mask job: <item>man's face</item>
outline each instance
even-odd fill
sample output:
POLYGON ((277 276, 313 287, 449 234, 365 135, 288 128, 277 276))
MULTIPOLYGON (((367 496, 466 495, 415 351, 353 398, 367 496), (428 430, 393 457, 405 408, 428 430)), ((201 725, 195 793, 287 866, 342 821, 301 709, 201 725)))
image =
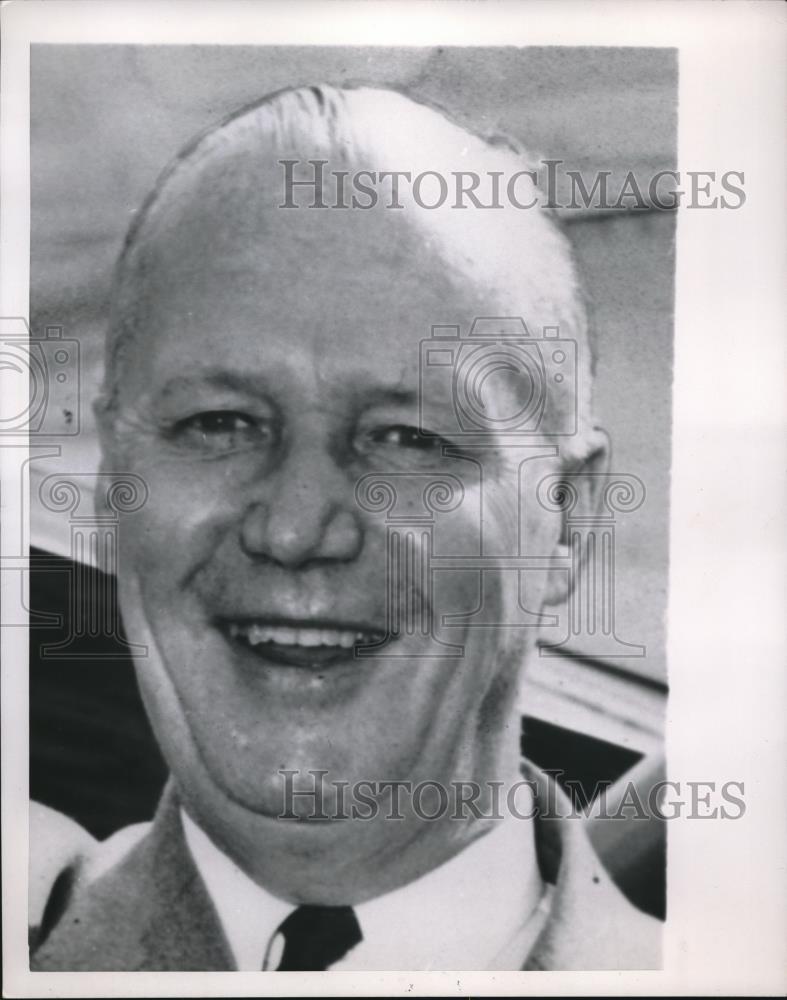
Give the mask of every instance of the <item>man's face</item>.
MULTIPOLYGON (((478 571, 436 572, 431 591, 416 571, 391 593, 385 515, 359 507, 355 486, 366 473, 394 474, 398 514, 424 514, 422 495, 430 474, 454 474, 465 487, 465 499, 453 512, 434 515, 434 550, 445 555, 479 554, 479 466, 465 457, 443 455, 442 444, 418 439, 419 344, 435 323, 458 323, 467 331, 475 315, 499 315, 501 306, 480 290, 452 280, 439 258, 392 213, 270 211, 244 226, 233 225, 216 210, 213 221, 174 221, 157 236, 140 328, 128 350, 109 462, 144 477, 151 499, 124 527, 120 557, 122 607, 131 641, 148 641, 152 656, 141 664, 142 687, 170 765, 184 784, 196 765, 234 804, 271 817, 282 812, 282 770, 324 769, 329 781, 477 778, 497 764, 502 739, 517 748, 516 727, 505 729, 519 663, 513 654, 505 655, 496 629, 440 626, 442 614, 470 612, 481 603, 478 571), (353 647, 384 635, 390 615, 410 600, 444 641, 464 647, 464 656, 440 656, 418 632, 398 638, 378 656, 358 659, 353 647)), ((484 546, 490 552, 502 521, 517 525, 517 476, 498 454, 485 461, 484 476, 499 487, 498 500, 484 522, 484 546)), ((532 552, 549 555, 558 529, 541 511, 528 520, 525 546, 532 552)), ((443 428, 453 404, 447 380, 445 394, 424 401, 425 420, 443 428)), ((502 582, 483 575, 484 599, 493 617, 503 604, 502 582)), ((540 577, 532 573, 527 607, 541 607, 540 577)), ((414 566, 425 535, 418 531, 414 566)))

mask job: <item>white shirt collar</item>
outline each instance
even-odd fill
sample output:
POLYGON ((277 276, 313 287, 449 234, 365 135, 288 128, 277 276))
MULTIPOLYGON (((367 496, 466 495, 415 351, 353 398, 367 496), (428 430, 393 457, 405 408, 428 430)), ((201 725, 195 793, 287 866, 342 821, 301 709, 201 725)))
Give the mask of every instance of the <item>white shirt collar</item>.
MULTIPOLYGON (((519 969, 546 918, 549 900, 538 873, 533 844, 532 823, 509 815, 453 858, 412 883, 354 907, 364 939, 331 969, 339 971, 458 970, 519 969)), ((277 968, 280 939, 275 930, 294 908, 257 885, 218 848, 184 811, 180 810, 186 842, 212 900, 240 971, 260 971, 268 953, 268 968, 277 968)))

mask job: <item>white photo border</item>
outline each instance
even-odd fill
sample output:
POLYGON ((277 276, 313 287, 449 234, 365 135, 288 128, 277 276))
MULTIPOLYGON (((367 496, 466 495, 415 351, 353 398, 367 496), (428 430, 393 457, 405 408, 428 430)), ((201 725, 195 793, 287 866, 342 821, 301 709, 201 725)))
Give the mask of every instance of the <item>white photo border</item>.
MULTIPOLYGON (((669 825, 668 912, 664 941, 664 970, 656 972, 424 973, 29 973, 27 962, 28 637, 24 629, 2 629, 3 994, 16 997, 496 995, 761 995, 784 992, 787 963, 787 906, 784 881, 787 859, 785 709, 785 484, 783 474, 785 427, 785 156, 785 7, 777 3, 626 2, 387 2, 84 2, 35 0, 2 6, 0 316, 29 316, 29 45, 34 42, 200 44, 669 46, 679 49, 679 170, 743 170, 747 202, 738 212, 680 210, 678 220, 670 539, 668 773, 672 780, 744 780, 746 814, 736 822, 673 821, 669 825)), ((21 495, 6 448, 2 448, 3 500, 2 552, 20 549, 21 495)), ((4 582, 1 596, 6 615, 17 613, 20 595, 4 582)))

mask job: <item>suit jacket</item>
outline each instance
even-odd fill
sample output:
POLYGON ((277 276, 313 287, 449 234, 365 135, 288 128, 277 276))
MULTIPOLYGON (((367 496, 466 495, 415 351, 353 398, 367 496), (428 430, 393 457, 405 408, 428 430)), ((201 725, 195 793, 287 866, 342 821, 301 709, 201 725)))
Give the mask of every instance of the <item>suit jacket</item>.
MULTIPOLYGON (((126 828, 100 844, 73 823, 53 812, 31 828, 30 962, 32 971, 229 971, 236 968, 216 911, 186 846, 175 788, 168 784, 153 822, 126 828)), ((543 879, 555 885, 549 917, 529 955, 521 957, 523 970, 659 969, 662 924, 633 907, 611 881, 589 843, 580 818, 537 818, 534 822, 537 856, 543 879)), ((538 797, 566 805, 566 799, 556 791, 551 778, 529 769, 539 788, 538 797)))

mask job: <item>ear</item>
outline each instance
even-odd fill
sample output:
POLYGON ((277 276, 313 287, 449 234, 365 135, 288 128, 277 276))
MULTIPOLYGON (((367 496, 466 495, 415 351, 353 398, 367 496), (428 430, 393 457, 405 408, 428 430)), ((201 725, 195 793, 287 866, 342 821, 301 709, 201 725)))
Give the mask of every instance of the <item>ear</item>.
MULTIPOLYGON (((569 458, 564 462, 563 471, 565 475, 565 496, 571 500, 566 504, 559 539, 552 554, 560 559, 564 566, 570 554, 567 517, 569 510, 573 516, 592 515, 599 511, 602 497, 603 475, 609 469, 611 450, 609 437, 603 429, 594 427, 587 436, 587 444, 581 458, 569 458)), ((554 605, 564 603, 573 585, 572 573, 566 569, 553 567, 549 572, 543 603, 554 605)))

